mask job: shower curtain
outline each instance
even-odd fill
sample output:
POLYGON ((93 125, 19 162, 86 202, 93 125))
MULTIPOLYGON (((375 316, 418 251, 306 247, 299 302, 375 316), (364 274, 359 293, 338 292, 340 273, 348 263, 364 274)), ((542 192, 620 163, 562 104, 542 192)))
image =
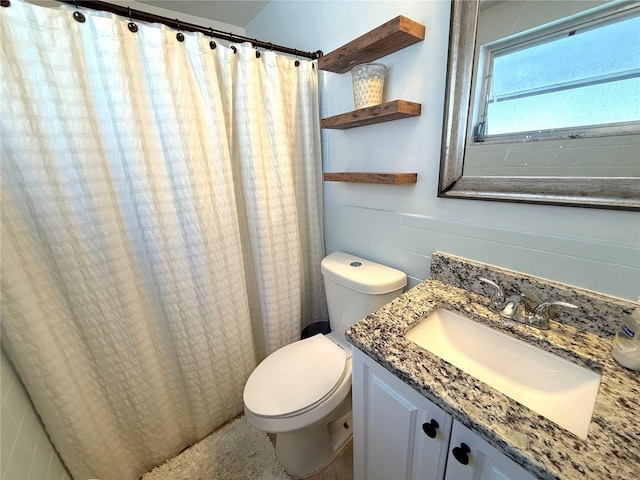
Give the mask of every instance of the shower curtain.
POLYGON ((0 8, 2 209, 2 345, 22 379, 52 441, 75 479, 135 479, 241 412, 243 385, 261 357, 297 338, 305 324, 327 319, 319 267, 323 255, 317 81, 313 63, 265 52, 259 57, 249 45, 211 48, 207 37, 185 33, 183 43, 176 40, 176 32, 164 26, 140 24, 136 34, 127 29, 128 20, 85 9, 86 23, 73 21, 73 9, 40 7, 14 0, 9 8, 0 8))

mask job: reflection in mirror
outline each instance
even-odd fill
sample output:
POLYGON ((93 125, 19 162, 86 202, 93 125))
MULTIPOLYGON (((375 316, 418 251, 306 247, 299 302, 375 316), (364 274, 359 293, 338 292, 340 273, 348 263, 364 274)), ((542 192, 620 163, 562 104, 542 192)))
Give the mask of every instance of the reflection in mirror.
POLYGON ((640 50, 640 8, 625 4, 587 0, 566 2, 506 1, 480 10, 477 30, 473 84, 474 95, 467 130, 468 143, 463 171, 465 175, 506 175, 640 177, 640 171, 640 50))
POLYGON ((640 38, 636 33, 640 27, 640 2, 575 1, 555 2, 519 1, 486 2, 487 8, 478 7, 478 2, 452 1, 449 69, 439 196, 640 210, 640 95, 640 38))

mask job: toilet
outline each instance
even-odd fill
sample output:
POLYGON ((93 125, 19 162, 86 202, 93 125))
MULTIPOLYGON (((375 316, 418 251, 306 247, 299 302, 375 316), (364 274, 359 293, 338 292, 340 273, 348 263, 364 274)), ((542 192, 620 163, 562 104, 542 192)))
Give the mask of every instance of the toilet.
POLYGON ((300 478, 312 475, 323 468, 336 456, 351 437, 351 348, 344 336, 346 329, 401 294, 407 282, 406 274, 398 270, 342 252, 334 252, 324 258, 321 265, 332 332, 325 335, 320 334, 293 343, 281 348, 262 361, 249 377, 244 389, 244 412, 249 423, 259 429, 276 435, 276 452, 278 460, 292 477, 300 478))

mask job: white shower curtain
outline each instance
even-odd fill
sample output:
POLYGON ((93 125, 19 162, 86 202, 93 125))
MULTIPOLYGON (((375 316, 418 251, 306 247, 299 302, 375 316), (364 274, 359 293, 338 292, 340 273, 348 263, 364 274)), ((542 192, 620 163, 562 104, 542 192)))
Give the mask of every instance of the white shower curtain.
POLYGON ((50 9, 15 1, 0 11, 2 150, 2 344, 18 371, 53 442, 75 479, 134 479, 242 412, 242 386, 262 356, 298 338, 305 324, 327 319, 318 264, 323 256, 317 82, 313 64, 265 52, 258 59, 250 46, 209 48, 209 38, 187 33, 183 43, 176 41, 176 32, 164 26, 140 24, 137 34, 127 30, 127 19, 85 10, 86 23, 77 23, 68 8, 50 9))

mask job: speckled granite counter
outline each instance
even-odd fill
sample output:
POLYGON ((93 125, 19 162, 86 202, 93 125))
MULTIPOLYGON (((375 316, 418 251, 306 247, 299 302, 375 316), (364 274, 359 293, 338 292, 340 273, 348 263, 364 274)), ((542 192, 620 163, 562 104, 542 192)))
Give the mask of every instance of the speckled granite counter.
POLYGON ((443 254, 435 254, 432 258, 432 277, 450 281, 427 280, 350 328, 346 335, 348 341, 530 472, 542 479, 640 479, 640 375, 617 364, 610 355, 612 324, 617 326, 620 313, 634 308, 632 303, 595 294, 564 286, 558 291, 555 283, 443 254), (446 308, 600 373, 602 377, 587 440, 580 438, 406 339, 405 332, 438 308, 446 308), (487 307, 487 297, 470 292, 481 288, 474 279, 478 273, 505 282, 510 275, 524 280, 532 291, 549 293, 540 300, 588 301, 581 307, 582 313, 564 323, 552 321, 551 330, 543 331, 516 323, 506 322, 487 307), (609 322, 597 321, 600 307, 617 315, 609 322), (469 290, 460 289, 451 283, 469 282, 469 290), (455 264, 455 274, 445 266, 455 264))

